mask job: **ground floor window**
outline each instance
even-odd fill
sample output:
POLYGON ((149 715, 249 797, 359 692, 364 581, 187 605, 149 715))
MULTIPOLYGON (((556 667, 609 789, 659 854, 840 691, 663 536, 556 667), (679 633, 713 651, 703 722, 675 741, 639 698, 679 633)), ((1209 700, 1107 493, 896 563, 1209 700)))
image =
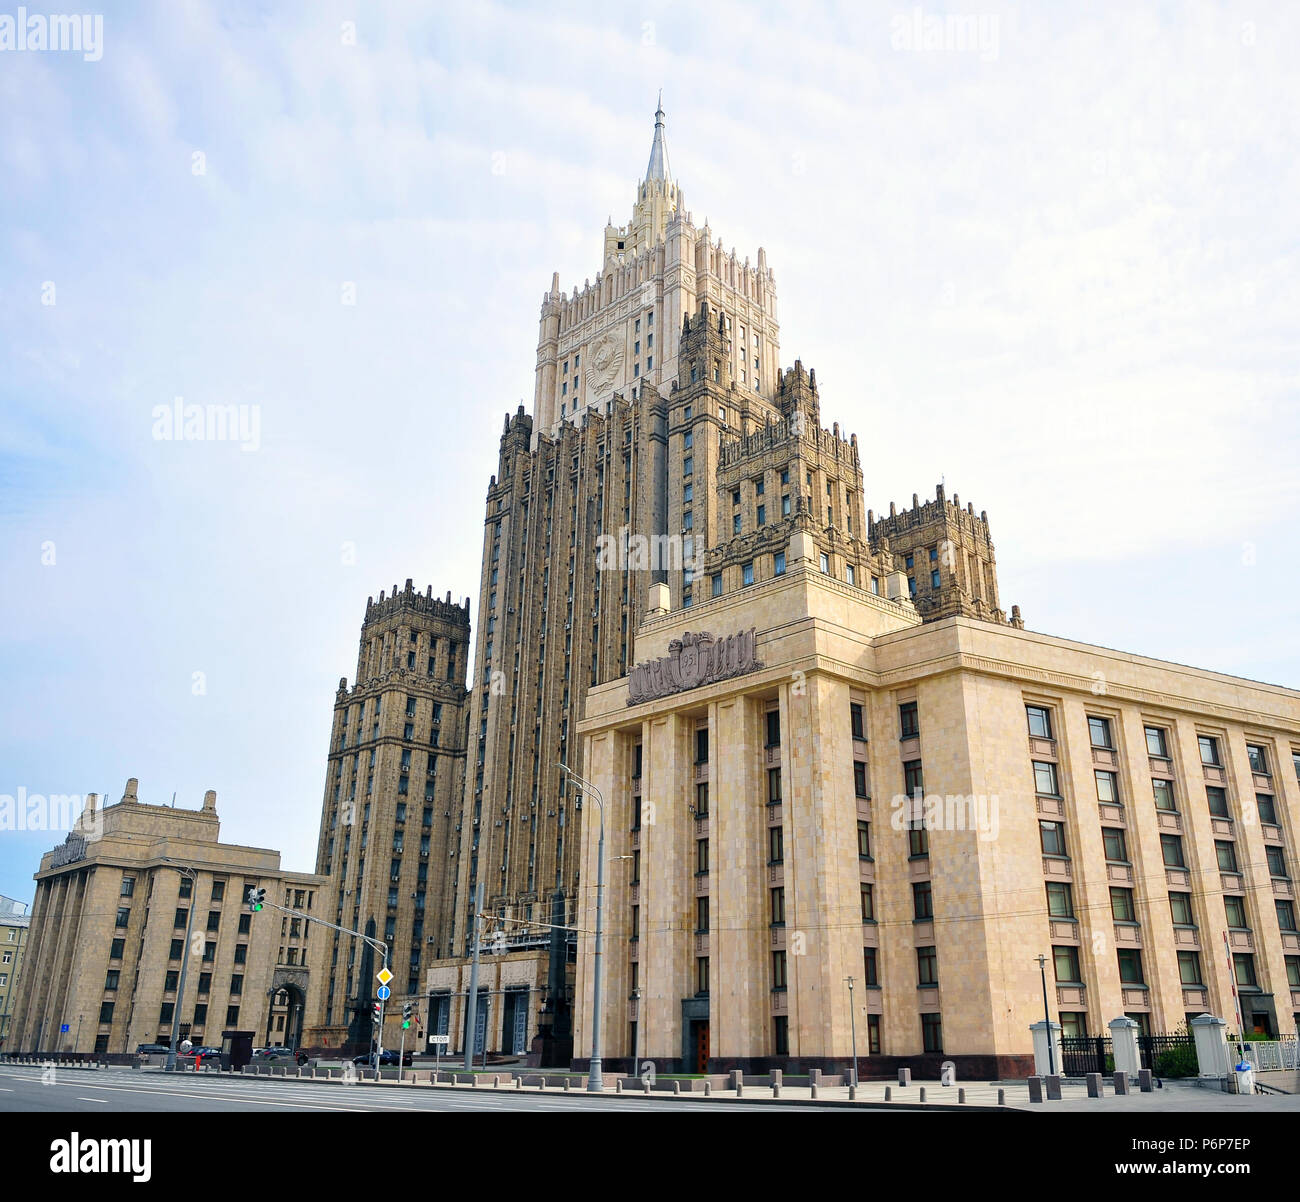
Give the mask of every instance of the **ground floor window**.
POLYGON ((784 1056, 789 1055, 788 1030, 788 1016, 779 1015, 773 1017, 775 1055, 784 1056))
POLYGON ((868 1055, 878 1055, 881 1051, 881 1016, 876 1014, 869 1014, 867 1018, 868 1042, 868 1055))
POLYGON ((923 1043, 923 1051, 940 1053, 943 1051, 942 1042, 941 1015, 937 1013, 927 1013, 921 1015, 923 1043))

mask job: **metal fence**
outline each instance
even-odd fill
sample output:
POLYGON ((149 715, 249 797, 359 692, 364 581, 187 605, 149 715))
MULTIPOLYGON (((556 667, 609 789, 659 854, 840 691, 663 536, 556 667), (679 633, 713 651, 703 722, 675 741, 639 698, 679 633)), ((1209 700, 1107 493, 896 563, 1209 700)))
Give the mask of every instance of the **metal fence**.
POLYGON ((1276 1041, 1243 1041, 1236 1044, 1240 1057, 1250 1063, 1257 1072, 1268 1071, 1300 1071, 1300 1045, 1295 1038, 1276 1041))
MULTIPOLYGON (((1109 1074, 1114 1071, 1112 1038, 1105 1036, 1061 1037, 1062 1074, 1069 1077, 1082 1077, 1089 1073, 1109 1074)), ((1189 1034, 1138 1035, 1138 1044, 1140 1067, 1147 1068, 1160 1075, 1174 1075, 1169 1070, 1171 1061, 1176 1058, 1186 1064, 1186 1056, 1176 1056, 1185 1048, 1194 1061, 1194 1038, 1189 1034)))

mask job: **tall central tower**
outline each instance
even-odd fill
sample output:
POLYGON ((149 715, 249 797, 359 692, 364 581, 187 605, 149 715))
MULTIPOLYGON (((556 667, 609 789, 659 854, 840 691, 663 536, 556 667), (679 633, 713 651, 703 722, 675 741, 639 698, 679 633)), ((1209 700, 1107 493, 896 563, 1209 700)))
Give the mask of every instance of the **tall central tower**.
POLYGON ((616 392, 629 397, 647 383, 660 390, 676 379, 683 323, 706 299, 730 324, 732 344, 727 366, 742 393, 772 401, 778 385, 779 331, 775 282, 763 248, 758 248, 755 265, 715 238, 707 222, 698 229, 684 203, 684 194, 670 174, 664 113, 660 104, 645 178, 638 183, 631 219, 624 226, 606 225, 599 270, 580 287, 561 293, 558 272, 541 306, 536 373, 533 448, 543 433, 554 436, 563 422, 574 422, 591 409, 607 410, 616 392))

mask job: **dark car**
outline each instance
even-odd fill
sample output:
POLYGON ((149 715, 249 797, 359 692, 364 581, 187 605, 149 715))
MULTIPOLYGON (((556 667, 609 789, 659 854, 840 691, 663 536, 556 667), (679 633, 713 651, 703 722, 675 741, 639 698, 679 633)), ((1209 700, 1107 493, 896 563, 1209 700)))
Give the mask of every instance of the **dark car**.
MULTIPOLYGON (((380 1067, 394 1067, 398 1066, 398 1052, 391 1049, 385 1049, 380 1056, 380 1067)), ((373 1055, 356 1056, 353 1061, 354 1065, 369 1066, 373 1063, 373 1055)), ((406 1051, 402 1057, 401 1062, 403 1067, 411 1067, 413 1063, 413 1055, 412 1051, 406 1051)))
POLYGON ((221 1049, 217 1047, 205 1046, 192 1048, 190 1055, 197 1057, 218 1057, 221 1053, 221 1049))
POLYGON ((168 1045, 156 1044, 142 1044, 137 1046, 137 1054, 142 1055, 152 1055, 167 1054, 171 1051, 168 1045))
POLYGON ((294 1054, 293 1050, 285 1047, 270 1047, 264 1048, 254 1049, 252 1054, 254 1059, 263 1059, 267 1060, 285 1058, 291 1058, 294 1054))

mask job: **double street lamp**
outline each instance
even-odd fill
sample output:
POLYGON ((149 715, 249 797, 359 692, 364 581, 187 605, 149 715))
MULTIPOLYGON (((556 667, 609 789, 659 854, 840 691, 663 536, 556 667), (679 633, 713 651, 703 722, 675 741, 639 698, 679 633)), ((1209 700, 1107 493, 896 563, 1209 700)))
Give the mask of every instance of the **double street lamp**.
POLYGON ((593 978, 593 1002, 592 1045, 587 1088, 588 1092, 597 1093, 603 1092, 602 1062, 600 1055, 603 907, 605 825, 603 806, 603 799, 598 789, 572 771, 564 764, 559 764, 560 771, 583 790, 591 793, 597 803, 600 813, 596 894, 596 921, 593 978))
POLYGON ((177 1060, 177 1049, 180 1021, 183 1003, 191 945, 194 915, 197 898, 197 875, 194 869, 165 858, 163 862, 171 865, 191 882, 185 940, 176 996, 173 1006, 173 1013, 170 1043, 165 1067, 167 1071, 175 1071, 177 1060))

